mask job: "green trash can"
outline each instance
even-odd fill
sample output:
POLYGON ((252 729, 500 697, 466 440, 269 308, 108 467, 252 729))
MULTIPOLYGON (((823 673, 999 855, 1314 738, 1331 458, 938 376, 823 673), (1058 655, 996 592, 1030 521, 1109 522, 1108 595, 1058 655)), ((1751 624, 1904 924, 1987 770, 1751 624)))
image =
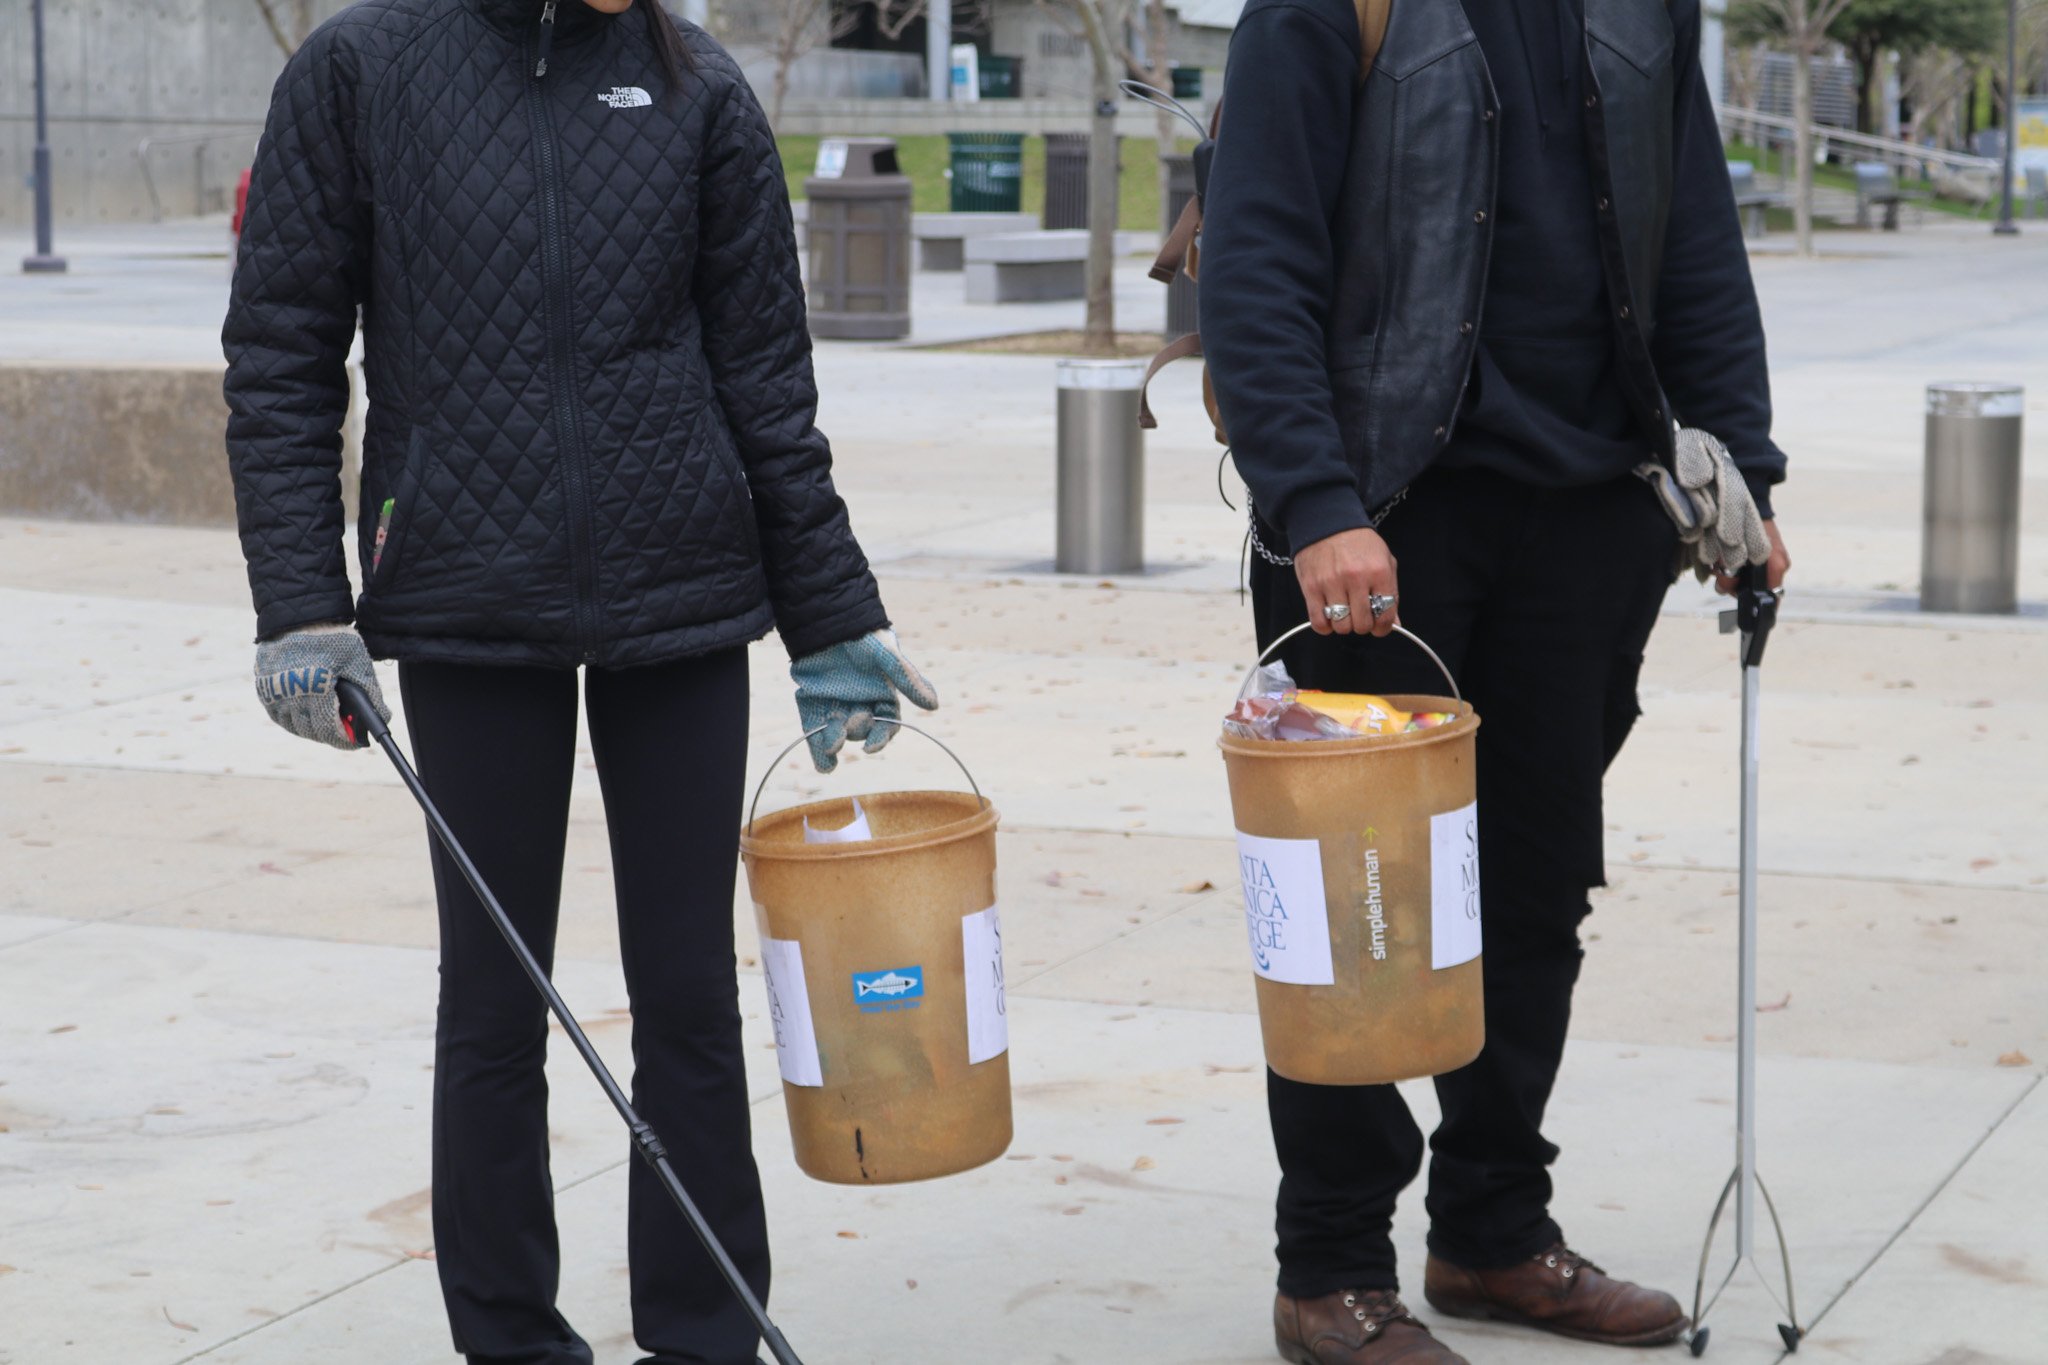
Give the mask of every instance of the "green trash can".
POLYGON ((1175 65, 1172 69, 1172 94, 1179 99, 1198 99, 1202 97, 1203 81, 1203 68, 1199 67, 1175 65))
POLYGON ((1016 99, 1021 97, 1021 57, 985 54, 979 58, 979 94, 981 99, 1016 99))
POLYGON ((953 133, 949 135, 951 172, 950 207, 953 212, 1017 212, 1021 210, 1023 133, 953 133))

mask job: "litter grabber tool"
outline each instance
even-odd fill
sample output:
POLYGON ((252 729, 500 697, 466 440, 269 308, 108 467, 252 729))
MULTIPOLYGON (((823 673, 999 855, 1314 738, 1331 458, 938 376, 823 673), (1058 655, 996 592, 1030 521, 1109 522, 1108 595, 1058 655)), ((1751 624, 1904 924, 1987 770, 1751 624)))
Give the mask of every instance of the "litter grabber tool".
POLYGON ((594 1075, 631 1134, 636 1152, 651 1168, 757 1328, 776 1365, 802 1365, 745 1280, 687 1192, 669 1161, 664 1144, 649 1124, 640 1117, 444 819, 365 691, 352 681, 341 680, 337 689, 344 723, 382 748, 427 817, 430 827, 474 891, 521 966, 594 1075))
POLYGON ((1779 1215, 1756 1170, 1756 1080, 1758 789, 1760 672, 1765 646, 1776 619, 1781 592, 1768 587, 1764 565, 1750 565, 1737 574, 1736 608, 1720 615, 1721 632, 1740 634, 1742 676, 1737 1059, 1736 1162, 1714 1208, 1701 1253, 1689 1339, 1690 1353, 1697 1358, 1706 1351, 1710 1334, 1704 1318, 1746 1262, 1788 1319, 1776 1328, 1787 1350, 1796 1352, 1804 1333, 1798 1320, 1789 1252, 1779 1215), (1780 1300, 1755 1257, 1756 1207, 1759 1196, 1773 1226, 1784 1276, 1784 1297, 1780 1300), (1708 1268, 1720 1222, 1732 1201, 1734 1213, 1734 1259, 1710 1297, 1706 1294, 1708 1268))
POLYGON ((952 757, 973 791, 891 791, 816 801, 762 815, 761 794, 780 764, 810 736, 797 739, 768 765, 742 828, 741 849, 758 922, 764 977, 795 1161, 812 1178, 836 1184, 876 1185, 938 1178, 981 1166, 1006 1152, 1013 1135, 1001 919, 996 890, 996 812, 959 756, 933 736, 898 719, 875 721, 912 731, 952 757))

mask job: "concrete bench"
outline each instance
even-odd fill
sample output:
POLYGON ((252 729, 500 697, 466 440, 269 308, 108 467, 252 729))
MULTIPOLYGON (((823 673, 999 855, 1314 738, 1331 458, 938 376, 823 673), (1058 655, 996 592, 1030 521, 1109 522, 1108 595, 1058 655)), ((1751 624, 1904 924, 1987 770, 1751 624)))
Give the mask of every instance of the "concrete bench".
POLYGON ((1882 207, 1884 211, 1882 226, 1885 231, 1897 231, 1899 224, 1899 211, 1901 204, 1925 198, 1924 194, 1918 191, 1902 190, 1898 185, 1895 172, 1888 164, 1877 162, 1864 162, 1854 165, 1857 206, 1857 226, 1867 228, 1871 226, 1870 212, 1873 207, 1882 207))
POLYGON ((1745 235, 1750 238, 1763 238, 1768 232, 1767 211, 1772 208, 1784 208, 1789 202, 1784 194, 1757 189, 1754 164, 1746 161, 1730 161, 1728 165, 1735 201, 1743 220, 1745 235))
POLYGON ((959 272, 965 268, 964 245, 969 240, 983 236, 1016 234, 1033 230, 1037 220, 1033 214, 1001 212, 937 212, 914 214, 912 233, 918 244, 917 270, 927 272, 959 272))
POLYGON ((965 298, 970 303, 1002 303, 1078 299, 1084 297, 1088 234, 1085 230, 1074 229, 985 235, 964 241, 965 298))

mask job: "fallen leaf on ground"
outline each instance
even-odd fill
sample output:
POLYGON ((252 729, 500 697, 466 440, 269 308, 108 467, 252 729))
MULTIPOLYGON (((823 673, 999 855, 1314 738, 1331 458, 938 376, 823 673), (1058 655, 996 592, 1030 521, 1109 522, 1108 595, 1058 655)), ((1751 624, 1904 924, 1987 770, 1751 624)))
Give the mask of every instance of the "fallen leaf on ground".
POLYGON ((16 1273, 16 1267, 10 1265, 0 1264, 0 1275, 16 1273))
POLYGON ((1755 1008, 1757 1013, 1783 1011, 1789 1006, 1791 995, 1789 990, 1782 999, 1774 1003, 1760 1003, 1755 1008))
POLYGON ((1983 870, 1996 865, 1996 858, 1973 858, 1969 864, 1970 870, 1983 870))
POLYGON ((436 1253, 431 1247, 424 1249, 405 1249, 402 1253, 409 1259, 431 1261, 436 1260, 436 1253))
POLYGON ((1133 1171, 1146 1171, 1154 1169, 1156 1165, 1155 1161, 1148 1156, 1139 1156, 1135 1161, 1132 1167, 1133 1171))
POLYGON ((1164 1116, 1147 1120, 1147 1126, 1166 1126, 1182 1124, 1184 1120, 1178 1117, 1164 1116))
POLYGON ((839 1230, 836 1235, 841 1239, 858 1240, 860 1235, 856 1231, 848 1230, 839 1230))
POLYGON ((1084 1212, 1084 1208, 1079 1206, 1066 1208, 1062 1210, 1063 1215, 1068 1216, 1080 1215, 1084 1212))
POLYGON ((67 1024, 53 1028, 49 1031, 52 1035, 68 1033, 76 1030, 78 1026, 74 1024, 67 1024))
POLYGON ((1179 888, 1180 892, 1184 894, 1196 894, 1216 890, 1215 885, 1211 880, 1204 879, 1186 884, 1179 888))
POLYGON ((1204 1064, 1204 1074, 1211 1077, 1222 1074, 1246 1074, 1251 1072, 1253 1068, 1249 1065, 1235 1066, 1225 1066, 1213 1064, 1204 1064))
POLYGON ((198 1329, 192 1325, 179 1321, 171 1316, 167 1306, 163 1306, 162 1311, 165 1320, 176 1330, 187 1332, 196 1332, 198 1329))
POLYGON ((906 1287, 911 1290, 916 1290, 918 1287, 918 1281, 915 1279, 905 1279, 906 1287))
POLYGON ((271 874, 288 876, 293 875, 287 870, 279 867, 268 860, 259 864, 259 871, 271 874))
POLYGON ((2000 1055, 1995 1064, 2001 1067, 2026 1067, 2032 1064, 2031 1060, 2024 1052, 2016 1050, 2000 1055))

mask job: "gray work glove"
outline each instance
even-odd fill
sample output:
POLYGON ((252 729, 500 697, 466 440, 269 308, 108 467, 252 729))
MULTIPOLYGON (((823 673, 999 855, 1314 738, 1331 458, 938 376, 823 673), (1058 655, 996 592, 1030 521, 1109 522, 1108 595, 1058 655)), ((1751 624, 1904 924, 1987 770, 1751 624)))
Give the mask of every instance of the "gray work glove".
POLYGON ((882 630, 823 649, 793 662, 790 672, 797 685, 796 701, 817 771, 830 772, 837 768, 837 755, 849 739, 864 741, 864 752, 876 753, 893 738, 900 715, 898 692, 926 711, 936 710, 939 702, 935 689, 902 654, 893 630, 882 630))
POLYGON ((258 644, 254 670, 256 692, 272 720, 295 735, 343 749, 367 748, 369 736, 352 734, 342 721, 336 683, 344 679, 357 683, 367 693, 380 716, 388 723, 392 714, 383 699, 368 651, 355 631, 346 625, 324 624, 293 631, 258 644))
POLYGON ((1676 433, 1676 473, 1655 462, 1643 464, 1635 471, 1652 486, 1680 531, 1677 572, 1691 570, 1702 583, 1719 574, 1732 575, 1745 566, 1767 562, 1771 549, 1763 519, 1745 482, 1722 441, 1702 430, 1682 427, 1676 433))

